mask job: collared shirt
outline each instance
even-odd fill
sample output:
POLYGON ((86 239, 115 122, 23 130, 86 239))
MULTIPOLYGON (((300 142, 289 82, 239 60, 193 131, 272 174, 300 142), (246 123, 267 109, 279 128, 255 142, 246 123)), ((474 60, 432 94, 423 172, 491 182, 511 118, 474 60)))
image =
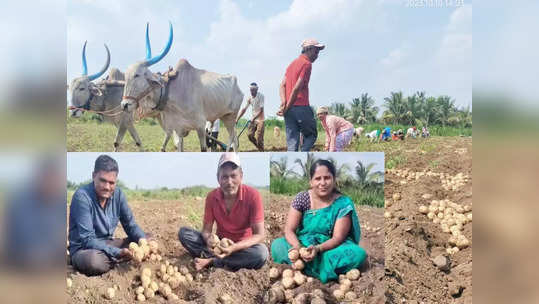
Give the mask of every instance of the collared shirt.
POLYGON ((144 238, 145 234, 135 222, 132 212, 127 203, 127 198, 118 186, 112 196, 107 201, 104 208, 101 207, 95 191, 94 183, 93 182, 77 189, 72 198, 70 207, 69 224, 69 247, 70 255, 73 256, 78 250, 85 249, 95 249, 103 251, 109 256, 113 257, 117 257, 121 250, 116 247, 107 245, 105 241, 112 239, 115 229, 120 221, 123 228, 129 238, 138 241, 139 238, 144 238))
POLYGON ((264 96, 262 93, 258 92, 257 91, 257 95, 254 97, 250 95, 249 96, 248 103, 252 104, 252 116, 253 120, 255 119, 255 115, 256 115, 261 111, 263 112, 262 113, 258 119, 255 120, 264 120, 264 115, 263 111, 264 105, 264 96))
POLYGON ((204 220, 205 224, 216 222, 217 226, 217 235, 221 238, 225 237, 237 242, 248 238, 252 236, 252 225, 263 222, 264 218, 263 202, 260 193, 255 189, 249 186, 241 184, 239 189, 237 199, 229 213, 226 209, 226 204, 222 190, 217 188, 208 193, 206 198, 204 220))
POLYGON ((349 122, 343 118, 333 115, 326 115, 325 120, 321 121, 322 125, 326 132, 326 145, 329 149, 329 151, 335 151, 335 144, 337 135, 342 132, 353 128, 353 124, 349 122))
POLYGON ((296 100, 293 106, 309 106, 309 94, 308 83, 309 83, 312 66, 312 64, 306 55, 302 54, 296 59, 288 66, 285 74, 286 80, 285 95, 287 103, 288 102, 293 89, 295 86, 297 81, 300 77, 305 80, 305 84, 301 89, 300 87, 296 97, 296 100))

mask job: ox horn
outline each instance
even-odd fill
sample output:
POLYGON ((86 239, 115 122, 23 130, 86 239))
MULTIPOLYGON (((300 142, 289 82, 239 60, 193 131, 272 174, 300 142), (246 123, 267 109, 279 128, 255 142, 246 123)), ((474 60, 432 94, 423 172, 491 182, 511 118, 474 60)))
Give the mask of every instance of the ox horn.
POLYGON ((104 44, 107 54, 107 59, 105 64, 102 69, 98 72, 92 75, 88 76, 89 79, 92 80, 96 79, 103 75, 106 71, 108 68, 110 64, 110 53, 109 49, 106 44, 104 44))
POLYGON ((85 41, 82 52, 82 75, 85 76, 87 75, 87 70, 86 53, 85 55, 86 49, 87 41, 85 41))
POLYGON ((146 38, 146 57, 147 55, 146 62, 146 66, 150 66, 160 61, 169 51, 172 43, 173 37, 173 28, 171 23, 169 20, 169 36, 168 41, 162 53, 152 58, 151 57, 151 51, 149 39, 148 29, 148 25, 147 23, 146 38))
MULTIPOLYGON (((106 44, 104 44, 107 54, 107 59, 105 64, 101 70, 98 73, 88 76, 89 79, 92 80, 96 79, 102 75, 108 68, 110 64, 110 52, 106 44)), ((82 75, 85 76, 87 75, 87 67, 86 52, 86 48, 87 42, 86 40, 83 47, 82 56, 82 75)))

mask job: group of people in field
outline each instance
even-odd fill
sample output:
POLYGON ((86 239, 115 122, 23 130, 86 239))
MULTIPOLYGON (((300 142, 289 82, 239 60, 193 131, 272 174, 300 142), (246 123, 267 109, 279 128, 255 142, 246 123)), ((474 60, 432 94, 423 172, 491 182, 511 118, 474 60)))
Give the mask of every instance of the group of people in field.
POLYGON ((421 137, 426 138, 430 137, 430 133, 427 127, 423 127, 420 135, 418 130, 415 126, 407 129, 406 133, 404 133, 403 129, 393 130, 393 133, 390 127, 386 127, 382 129, 376 129, 369 132, 365 134, 365 137, 369 139, 371 142, 390 141, 404 140, 406 138, 418 138, 421 134, 421 137))
MULTIPOLYGON (((325 141, 324 150, 330 152, 340 152, 350 145, 354 136, 361 136, 362 129, 358 132, 352 123, 341 117, 329 113, 329 108, 324 106, 318 108, 315 116, 309 102, 309 90, 308 86, 312 68, 312 64, 318 57, 319 52, 324 49, 324 45, 313 39, 307 39, 303 41, 301 55, 288 66, 281 82, 279 92, 281 103, 277 115, 283 117, 285 122, 287 151, 311 151, 318 136, 316 118, 319 119, 325 132, 325 141)), ((248 138, 259 151, 264 151, 264 95, 260 92, 257 84, 253 82, 249 87, 251 93, 248 97, 246 106, 239 112, 236 122, 243 116, 248 107, 252 106, 252 117, 249 123, 248 138)), ((365 135, 372 141, 404 140, 406 137, 417 138, 419 133, 416 127, 409 128, 406 133, 401 129, 391 132, 390 126, 380 130, 373 130, 365 135)), ((206 127, 208 138, 208 146, 215 148, 215 140, 218 136, 219 128, 219 120, 212 124, 208 123, 206 127)), ((430 137, 428 129, 423 126, 421 137, 430 137)))
MULTIPOLYGON (((337 280, 339 275, 361 266, 366 259, 367 253, 360 245, 360 222, 352 199, 339 191, 336 182, 336 171, 334 163, 320 158, 311 166, 309 174, 309 188, 297 194, 290 205, 286 223, 283 228, 284 236, 271 241, 271 251, 265 244, 264 206, 261 194, 256 189, 245 184, 242 167, 238 153, 222 153, 217 166, 216 175, 219 186, 207 194, 201 231, 188 227, 179 227, 178 239, 189 255, 193 257, 194 266, 197 271, 210 267, 223 268, 232 271, 242 269, 258 269, 264 266, 270 255, 275 263, 292 264, 287 253, 293 249, 307 250, 303 272, 325 283, 331 280, 337 280), (234 243, 218 253, 213 252, 209 242, 215 224, 217 237, 231 239, 234 243)), ((131 260, 133 256, 128 249, 129 242, 137 242, 142 238, 152 240, 153 236, 143 230, 137 223, 127 201, 127 196, 117 185, 119 168, 117 162, 108 155, 101 155, 95 161, 92 182, 77 189, 72 198, 70 206, 68 246, 70 262, 74 269, 86 275, 100 275, 109 271, 119 263, 131 260), (127 237, 122 239, 114 237, 118 224, 122 225, 127 237)))

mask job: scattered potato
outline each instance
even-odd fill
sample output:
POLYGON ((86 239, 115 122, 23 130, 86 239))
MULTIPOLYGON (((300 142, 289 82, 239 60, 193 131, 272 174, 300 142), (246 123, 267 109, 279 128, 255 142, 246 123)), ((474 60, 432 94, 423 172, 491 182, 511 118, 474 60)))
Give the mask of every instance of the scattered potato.
POLYGON ((142 269, 141 273, 141 277, 144 276, 151 277, 151 269, 146 267, 142 269))
POLYGON ((422 205, 419 207, 419 212, 425 214, 429 213, 428 212, 428 208, 426 206, 422 205))
POLYGON ((283 278, 290 277, 291 279, 294 275, 294 272, 290 269, 285 269, 282 274, 283 278))
POLYGON ((304 247, 302 247, 301 249, 300 247, 299 253, 302 258, 304 258, 310 255, 310 250, 308 248, 304 247))
POLYGON ((294 281, 298 286, 299 284, 299 286, 304 284, 306 280, 305 276, 299 273, 296 273, 295 277, 294 275, 294 281))
POLYGON ((135 292, 138 296, 138 294, 143 294, 145 290, 144 287, 140 286, 135 290, 135 292))
POLYGON ((304 269, 305 266, 303 261, 300 259, 299 259, 295 261, 294 264, 293 263, 295 269, 300 270, 304 269))
POLYGON ((131 242, 129 245, 129 249, 130 251, 134 251, 139 248, 138 244, 134 242, 131 242))
POLYGON ((272 287, 265 295, 263 301, 263 303, 274 304, 281 303, 285 301, 285 293, 283 289, 276 287, 272 287))
POLYGON ((153 241, 148 242, 148 246, 149 246, 151 252, 155 254, 159 253, 158 252, 158 243, 156 241, 152 240, 153 241))
POLYGON ((184 275, 185 275, 189 273, 189 269, 185 266, 182 266, 179 268, 179 272, 184 275))
POLYGON ((288 289, 284 291, 285 297, 285 298, 287 301, 291 301, 294 297, 294 290, 290 289, 288 289))
POLYGON ((316 297, 322 298, 322 300, 325 296, 324 292, 320 289, 314 289, 312 292, 312 294, 316 297))
POLYGON ((360 271, 357 269, 353 269, 346 273, 346 277, 350 280, 357 280, 360 276, 360 271))
POLYGON ((193 282, 194 279, 193 276, 189 273, 188 272, 185 276, 187 282, 193 282))
POLYGON ((326 304, 326 302, 323 298, 317 297, 313 297, 310 303, 311 304, 326 304))
POLYGON ((146 288, 144 292, 144 295, 146 299, 150 299, 154 297, 155 293, 153 289, 150 288, 146 288))
POLYGON ((137 296, 137 300, 140 302, 144 302, 146 299, 144 295, 145 294, 138 294, 137 296))
POLYGON ((109 287, 108 289, 107 287, 106 294, 106 298, 110 300, 112 300, 115 296, 115 289, 111 287, 109 287))
POLYGON ((219 297, 219 302, 222 304, 229 304, 233 303, 232 298, 231 296, 227 294, 224 294, 219 297))
POLYGON ((357 298, 357 295, 352 291, 350 291, 345 294, 345 300, 350 301, 351 301, 357 298))
POLYGON ((310 299, 309 294, 305 293, 299 293, 294 299, 292 303, 295 304, 308 304, 310 303, 310 299))
POLYGON ((339 301, 343 300, 345 298, 345 294, 342 290, 338 289, 334 291, 333 292, 333 296, 339 301))
POLYGON ((314 279, 311 277, 307 277, 307 281, 308 283, 313 282, 314 279))
POLYGON ((157 283, 154 280, 152 283, 151 281, 149 288, 150 288, 155 292, 157 292, 159 288, 157 283))
POLYGON ((289 259, 293 262, 297 260, 298 259, 300 255, 298 250, 297 249, 293 249, 289 251, 288 254, 289 259))
POLYGON ((351 287, 352 285, 351 279, 350 281, 347 277, 345 280, 344 278, 340 284, 343 285, 348 286, 346 287, 351 287))
POLYGON ((273 267, 269 270, 269 275, 270 279, 277 279, 280 275, 279 270, 277 268, 273 267))
POLYGON ((151 281, 150 277, 146 276, 142 276, 141 279, 142 285, 145 289, 146 288, 150 285, 151 281))
POLYGON ((401 199, 401 194, 399 193, 394 193, 393 196, 393 200, 397 201, 401 199))
POLYGON ((284 277, 282 281, 282 284, 285 289, 289 289, 293 287, 295 283, 294 279, 291 277, 284 277))
POLYGON ((148 245, 147 239, 143 238, 140 238, 138 244, 140 247, 147 245, 148 245))
POLYGON ((72 286, 72 279, 68 278, 66 278, 66 280, 67 288, 71 288, 72 286))
POLYGON ((387 212, 384 212, 384 217, 387 218, 391 218, 392 216, 392 215, 389 211, 385 211, 387 212))

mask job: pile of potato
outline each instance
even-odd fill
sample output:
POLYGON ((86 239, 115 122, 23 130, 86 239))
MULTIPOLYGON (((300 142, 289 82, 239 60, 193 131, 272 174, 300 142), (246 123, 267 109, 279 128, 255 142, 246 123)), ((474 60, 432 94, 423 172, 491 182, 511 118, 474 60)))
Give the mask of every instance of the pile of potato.
POLYGON ((158 243, 153 240, 149 242, 145 239, 141 237, 138 244, 132 241, 129 245, 129 249, 133 257, 133 261, 140 263, 149 259, 151 261, 160 261, 163 259, 159 253, 158 247, 158 243))
POLYGON ((465 175, 461 172, 454 176, 451 176, 447 174, 442 173, 440 176, 443 188, 448 191, 452 190, 455 191, 466 184, 469 180, 469 176, 465 175))
POLYGON ((418 172, 414 172, 409 169, 387 169, 386 172, 388 174, 393 174, 398 177, 405 178, 405 180, 401 181, 400 184, 405 184, 409 181, 417 180, 424 176, 435 177, 439 177, 441 181, 443 188, 447 191, 455 191, 464 185, 469 181, 470 177, 466 175, 461 172, 453 176, 449 175, 451 174, 433 172, 429 170, 425 170, 418 172))
POLYGON ((443 232, 452 234, 448 241, 448 242, 451 247, 446 249, 448 254, 452 254, 456 253, 460 250, 469 246, 469 240, 462 234, 463 226, 472 221, 472 207, 468 205, 462 206, 446 199, 444 200, 432 200, 429 207, 422 205, 418 208, 420 213, 424 214, 436 224, 439 224, 443 232))
POLYGON ((218 256, 222 254, 224 248, 228 248, 230 246, 234 244, 235 243, 231 240, 227 238, 219 239, 219 237, 215 234, 211 234, 211 235, 208 239, 208 247, 214 254, 218 256))
POLYGON ((169 261, 165 261, 165 263, 160 265, 160 269, 156 271, 156 275, 155 279, 152 279, 152 272, 150 268, 142 268, 140 276, 141 285, 135 290, 137 301, 144 301, 153 298, 157 293, 169 300, 177 300, 180 298, 172 291, 183 285, 187 285, 188 283, 193 281, 193 277, 190 273, 187 267, 183 266, 180 267, 171 265, 169 261))
POLYGON ((344 275, 339 275, 339 284, 337 288, 333 292, 333 296, 339 301, 345 300, 346 301, 351 301, 357 298, 357 295, 351 290, 352 282, 360 278, 360 271, 357 269, 352 269, 344 275))
MULTIPOLYGON (((298 287, 308 282, 312 282, 314 278, 307 277, 298 270, 285 269, 282 273, 282 280, 275 283, 265 296, 264 303, 280 303, 284 302, 296 304, 310 303, 313 304, 325 304, 325 296, 323 291, 319 289, 315 289, 310 293, 301 293, 295 296, 294 295, 294 288, 298 287)), ((339 284, 332 294, 336 299, 340 301, 342 300, 351 301, 357 298, 357 295, 351 290, 352 282, 360 278, 360 270, 354 269, 343 275, 339 275, 339 284)), ((278 280, 281 274, 278 268, 274 267, 270 269, 269 274, 271 280, 278 280)), ((296 257, 295 261, 302 260, 296 257)), ((295 257, 294 252, 291 257, 295 257)), ((299 256, 302 255, 298 252, 299 256)))

